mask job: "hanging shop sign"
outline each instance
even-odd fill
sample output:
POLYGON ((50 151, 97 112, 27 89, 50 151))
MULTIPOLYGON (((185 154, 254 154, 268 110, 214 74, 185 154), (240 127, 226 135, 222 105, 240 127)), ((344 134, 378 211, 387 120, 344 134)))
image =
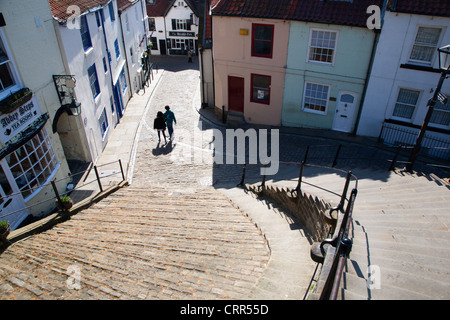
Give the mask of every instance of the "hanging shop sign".
POLYGON ((188 37, 194 37, 195 35, 195 33, 194 32, 190 32, 174 31, 169 31, 169 36, 173 36, 188 37))
POLYGON ((7 114, 2 114, 0 117, 0 142, 6 143, 23 130, 41 115, 41 112, 39 106, 35 97, 33 95, 33 98, 24 104, 20 106, 12 112, 7 114))

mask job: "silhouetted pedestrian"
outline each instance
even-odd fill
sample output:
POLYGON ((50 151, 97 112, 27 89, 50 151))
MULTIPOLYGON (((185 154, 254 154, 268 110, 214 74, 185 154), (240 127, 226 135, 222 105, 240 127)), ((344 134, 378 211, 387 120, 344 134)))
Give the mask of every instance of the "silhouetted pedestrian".
POLYGON ((162 141, 161 140, 161 136, 160 138, 161 132, 164 138, 166 144, 167 142, 166 136, 165 134, 166 124, 165 120, 164 115, 160 110, 157 114, 157 116, 154 120, 154 129, 156 129, 158 133, 158 142, 162 141))
POLYGON ((173 132, 173 123, 177 124, 176 123, 176 119, 174 113, 167 104, 165 107, 166 111, 164 114, 164 116, 166 123, 169 135, 169 140, 172 140, 173 132))

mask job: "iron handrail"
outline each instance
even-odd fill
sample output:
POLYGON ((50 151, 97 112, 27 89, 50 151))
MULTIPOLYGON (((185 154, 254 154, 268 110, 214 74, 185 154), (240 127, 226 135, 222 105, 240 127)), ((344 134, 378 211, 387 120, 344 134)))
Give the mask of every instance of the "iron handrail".
MULTIPOLYGON (((67 177, 60 179, 54 179, 45 184, 41 185, 42 186, 26 189, 29 190, 34 190, 47 187, 51 185, 53 186, 53 191, 55 192, 55 196, 46 199, 35 203, 32 205, 27 205, 26 208, 30 208, 35 207, 44 203, 55 200, 60 201, 60 197, 68 194, 75 190, 80 189, 85 186, 95 182, 99 183, 100 191, 103 191, 100 180, 114 175, 118 175, 119 171, 106 175, 101 176, 97 175, 95 179, 73 189, 64 192, 60 194, 55 188, 56 183, 67 179, 67 177)), ((125 180, 125 176, 120 158, 119 160, 104 164, 93 167, 102 167, 108 165, 115 164, 113 163, 118 163, 120 168, 120 172, 122 176, 123 181, 125 180)), ((22 211, 25 208, 21 208, 21 209, 9 212, 5 214, 0 216, 0 219, 22 211)), ((24 190, 18 192, 12 193, 6 196, 5 199, 16 195, 23 194, 24 190)), ((83 174, 91 169, 87 169, 70 175, 72 177, 78 175, 83 174)))
MULTIPOLYGON (((330 209, 342 211, 347 200, 347 205, 338 231, 336 235, 333 239, 326 239, 322 241, 321 246, 327 243, 331 244, 336 250, 330 271, 327 277, 322 291, 320 296, 320 300, 336 300, 345 264, 352 246, 352 242, 348 237, 353 210, 358 188, 358 178, 352 172, 336 168, 317 165, 307 164, 303 161, 301 162, 278 162, 281 164, 289 164, 300 165, 300 170, 297 187, 291 191, 291 196, 295 191, 299 196, 301 189, 301 185, 303 177, 303 171, 305 166, 321 168, 330 170, 342 173, 346 173, 346 178, 345 183, 338 206, 330 209), (355 186, 352 190, 349 198, 347 198, 348 189, 352 178, 355 178, 355 186)), ((244 164, 240 183, 237 185, 241 187, 245 185, 246 169, 249 164, 244 164)), ((339 194, 321 187, 308 183, 310 185, 339 196, 339 194)), ((262 174, 262 182, 259 187, 265 188, 266 174, 262 174)))

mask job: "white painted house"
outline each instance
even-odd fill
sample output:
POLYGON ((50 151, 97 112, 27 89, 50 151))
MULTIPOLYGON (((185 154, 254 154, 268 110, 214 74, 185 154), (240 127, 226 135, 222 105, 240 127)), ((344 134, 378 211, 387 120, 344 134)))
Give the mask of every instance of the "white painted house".
POLYGON ((152 45, 152 55, 185 55, 188 49, 196 53, 198 52, 198 33, 199 17, 198 10, 199 0, 147 0, 147 14, 149 21, 150 38, 152 45))
POLYGON ((61 107, 53 80, 53 75, 64 72, 64 66, 60 54, 49 5, 47 0, 1 0, 0 5, 0 220, 8 221, 12 230, 20 226, 28 216, 41 217, 55 208, 54 195, 50 181, 55 180, 59 192, 64 193, 67 184, 71 182, 67 178, 70 171, 59 135, 52 132, 52 120, 57 110, 61 107))
MULTIPOLYGON (((450 6, 441 6, 442 1, 417 1, 395 0, 388 3, 383 25, 370 77, 357 131, 358 135, 374 137, 380 137, 380 140, 389 145, 413 145, 423 122, 428 108, 427 103, 432 97, 440 77, 439 62, 437 49, 450 43, 450 6)), ((431 147, 450 148, 450 101, 443 105, 439 100, 436 105, 432 116, 422 145, 430 148, 423 148, 424 152, 441 159, 450 159, 450 150, 431 149, 431 147)), ((450 80, 446 80, 440 92, 450 98, 450 80)))
POLYGON ((130 85, 131 83, 132 93, 137 92, 143 88, 144 78, 144 70, 142 66, 142 60, 147 53, 147 48, 148 42, 147 38, 148 26, 148 22, 146 10, 146 4, 145 0, 117 0, 118 8, 121 24, 122 34, 124 43, 125 53, 127 60, 127 65, 129 80, 130 85))
POLYGON ((73 95, 77 102, 81 104, 81 114, 78 118, 81 123, 64 123, 60 125, 67 131, 68 140, 80 141, 80 145, 85 144, 84 153, 79 155, 83 160, 95 162, 105 147, 112 132, 122 116, 131 95, 126 59, 126 53, 122 36, 120 19, 118 13, 116 0, 92 0, 86 1, 78 0, 49 0, 55 22, 56 33, 58 37, 61 53, 65 64, 66 74, 73 76, 75 83, 73 90, 73 95), (77 126, 82 126, 84 138, 78 138, 71 134, 77 126))

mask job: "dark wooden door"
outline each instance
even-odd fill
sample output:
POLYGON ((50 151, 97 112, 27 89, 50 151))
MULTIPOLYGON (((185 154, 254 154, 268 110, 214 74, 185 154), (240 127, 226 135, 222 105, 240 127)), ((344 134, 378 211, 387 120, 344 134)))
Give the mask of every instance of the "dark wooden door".
POLYGON ((228 107, 229 111, 233 111, 240 112, 244 113, 244 78, 231 76, 228 76, 228 107))

